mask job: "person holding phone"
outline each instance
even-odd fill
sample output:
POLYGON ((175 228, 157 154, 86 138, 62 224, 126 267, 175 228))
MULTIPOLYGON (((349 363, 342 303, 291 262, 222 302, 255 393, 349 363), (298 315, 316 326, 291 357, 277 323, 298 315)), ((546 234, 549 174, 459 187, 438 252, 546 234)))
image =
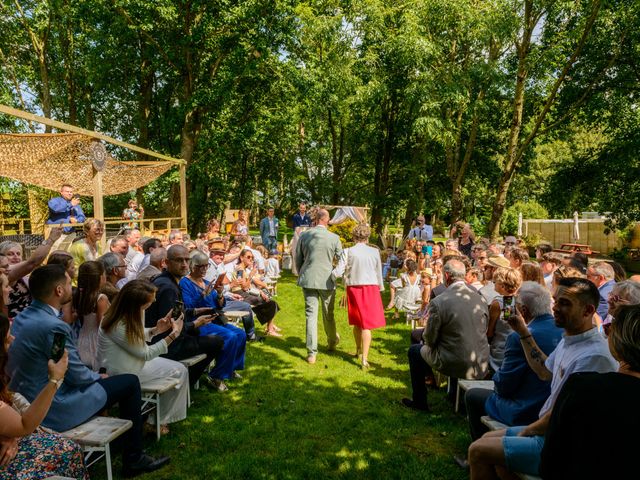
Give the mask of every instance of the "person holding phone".
POLYGON ((188 370, 182 363, 159 356, 167 353, 169 346, 182 332, 184 316, 180 311, 175 319, 172 310, 159 320, 155 328, 144 328, 144 312, 153 303, 157 289, 152 283, 146 280, 133 280, 126 284, 115 299, 113 304, 106 313, 100 328, 98 344, 98 363, 110 376, 127 373, 137 375, 142 385, 157 379, 174 378, 180 381, 179 386, 161 394, 160 411, 160 420, 165 434, 169 431, 165 424, 177 422, 186 418, 189 386, 188 370), (153 336, 165 332, 170 332, 163 340, 151 345, 146 344, 153 336))
MULTIPOLYGON (((79 195, 74 195, 74 187, 68 184, 63 184, 60 190, 60 196, 53 198, 48 202, 49 214, 46 224, 70 224, 83 223, 86 218, 84 213, 80 204, 80 199, 79 195)), ((64 227, 64 233, 71 233, 74 229, 71 227, 64 227)))
MULTIPOLYGON (((50 381, 46 384, 30 405, 23 410, 11 408, 14 404, 14 398, 8 387, 6 376, 0 374, 0 478, 43 478, 55 475, 80 479, 88 478, 84 465, 82 449, 72 441, 59 435, 36 431, 48 412, 59 385, 63 380, 67 371, 69 358, 63 343, 57 361, 49 360, 47 367, 50 381)), ((0 372, 4 372, 6 366, 9 348, 13 340, 8 319, 4 314, 0 314, 0 372)))

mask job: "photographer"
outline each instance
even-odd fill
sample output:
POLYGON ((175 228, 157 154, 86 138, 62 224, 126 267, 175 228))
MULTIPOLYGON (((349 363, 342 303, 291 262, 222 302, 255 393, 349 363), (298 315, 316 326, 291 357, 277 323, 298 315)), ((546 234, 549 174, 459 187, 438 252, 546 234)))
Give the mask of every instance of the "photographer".
MULTIPOLYGON (((59 197, 56 197, 48 201, 49 217, 46 224, 68 224, 83 223, 86 217, 81 208, 79 195, 74 195, 74 191, 72 186, 68 184, 64 184, 61 188, 59 197)), ((73 229, 70 227, 64 227, 64 233, 70 233, 73 229)))

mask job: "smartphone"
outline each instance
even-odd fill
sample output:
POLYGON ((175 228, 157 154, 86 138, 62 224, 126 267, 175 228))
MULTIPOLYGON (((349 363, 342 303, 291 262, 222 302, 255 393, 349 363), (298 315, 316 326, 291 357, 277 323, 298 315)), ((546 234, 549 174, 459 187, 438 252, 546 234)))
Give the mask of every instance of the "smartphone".
POLYGON ((237 273, 237 278, 242 278, 244 270, 238 270, 237 273))
POLYGON ((53 342, 51 350, 50 358, 56 363, 60 360, 64 353, 66 342, 66 337, 64 333, 56 332, 54 335, 53 342))
POLYGON ((425 245, 423 247, 422 245, 421 253, 424 255, 428 254, 429 250, 429 246, 425 245))
POLYGON ((513 296, 504 296, 503 299, 503 304, 504 318, 505 320, 509 318, 514 313, 513 296))
POLYGON ((177 300, 176 303, 173 308, 172 314, 172 318, 177 319, 183 313, 184 309, 184 305, 182 301, 177 300))
POLYGON ((429 245, 427 245, 426 248, 426 253, 430 256, 432 256, 433 250, 433 246, 429 245))

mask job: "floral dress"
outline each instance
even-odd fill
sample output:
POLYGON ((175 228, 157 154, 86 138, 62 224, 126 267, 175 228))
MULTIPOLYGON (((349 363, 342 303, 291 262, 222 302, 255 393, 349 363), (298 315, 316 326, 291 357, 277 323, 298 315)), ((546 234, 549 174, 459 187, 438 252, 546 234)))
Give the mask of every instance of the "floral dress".
POLYGON ((34 480, 43 479, 53 476, 62 476, 82 480, 89 479, 84 465, 82 450, 78 444, 57 434, 38 432, 20 438, 18 454, 7 466, 0 466, 0 480, 34 480))

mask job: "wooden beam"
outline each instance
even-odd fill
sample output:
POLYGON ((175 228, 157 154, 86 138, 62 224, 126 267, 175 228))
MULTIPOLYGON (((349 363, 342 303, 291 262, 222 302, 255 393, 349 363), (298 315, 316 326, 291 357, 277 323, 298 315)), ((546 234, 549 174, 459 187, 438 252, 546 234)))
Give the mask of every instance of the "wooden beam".
MULTIPOLYGON (((94 195, 93 194, 94 206, 94 218, 104 222, 104 215, 103 192, 102 172, 93 167, 92 169, 93 173, 94 195)), ((103 253, 106 246, 106 234, 103 234, 100 240, 103 253)))
POLYGON ((180 208, 181 224, 181 228, 187 228, 187 203, 186 180, 186 164, 184 163, 179 166, 180 178, 180 208))
POLYGON ((40 116, 4 105, 0 103, 0 113, 4 113, 8 115, 27 120, 36 122, 62 130, 68 131, 85 135, 94 138, 102 140, 108 143, 129 149, 136 152, 180 165, 187 163, 182 159, 177 159, 145 149, 129 143, 118 140, 103 134, 40 116))

